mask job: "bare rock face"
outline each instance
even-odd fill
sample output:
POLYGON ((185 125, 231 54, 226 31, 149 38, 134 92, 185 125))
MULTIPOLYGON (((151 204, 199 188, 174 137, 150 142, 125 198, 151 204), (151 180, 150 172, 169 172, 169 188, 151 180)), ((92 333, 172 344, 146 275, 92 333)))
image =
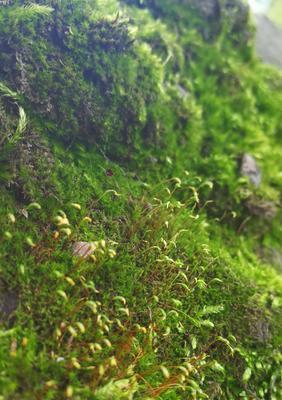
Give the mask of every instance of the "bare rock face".
POLYGON ((85 259, 92 255, 95 251, 97 247, 95 243, 91 242, 75 242, 73 245, 73 255, 85 259))
POLYGON ((267 343, 271 338, 270 324, 269 323, 265 318, 261 317, 256 319, 255 317, 253 321, 251 320, 249 321, 250 327, 250 332, 254 340, 260 343, 267 343))
POLYGON ((250 214, 270 221, 276 216, 278 210, 276 205, 273 201, 267 200, 262 199, 255 196, 251 196, 246 202, 246 206, 250 214))
POLYGON ((254 157, 249 154, 245 153, 242 158, 241 169, 241 175, 246 177, 250 179, 248 180, 257 187, 260 185, 261 181, 261 173, 259 168, 254 157))
POLYGON ((19 299, 18 298, 18 294, 14 291, 7 289, 4 284, 0 280, 0 323, 3 322, 9 321, 13 316, 13 315, 17 308, 19 299))

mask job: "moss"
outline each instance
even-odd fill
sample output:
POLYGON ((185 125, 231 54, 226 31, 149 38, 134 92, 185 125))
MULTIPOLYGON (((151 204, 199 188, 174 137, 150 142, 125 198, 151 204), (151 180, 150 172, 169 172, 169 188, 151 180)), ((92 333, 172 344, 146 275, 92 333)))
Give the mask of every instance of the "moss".
POLYGON ((25 110, 28 123, 9 151, 0 147, 1 159, 5 160, 5 183, 0 190, 0 277, 2 286, 17 293, 19 305, 10 322, 1 321, 0 370, 0 395, 5 399, 112 399, 137 399, 238 398, 279 399, 281 360, 279 345, 281 341, 281 274, 257 257, 256 248, 266 246, 279 249, 281 210, 280 135, 281 73, 260 64, 254 57, 247 10, 236 1, 217 3, 206 10, 204 1, 86 1, 52 1, 41 3, 25 8, 22 1, 13 1, 0 9, 0 79, 6 89, 1 91, 1 134, 9 139, 17 129, 19 109, 25 110), (255 154, 263 174, 262 186, 255 188, 239 174, 239 159, 244 152, 255 154), (278 211, 274 220, 267 220, 251 214, 250 205, 255 199, 264 204, 275 203, 278 211), (83 241, 94 242, 94 257, 86 259, 73 256, 73 244, 83 241))

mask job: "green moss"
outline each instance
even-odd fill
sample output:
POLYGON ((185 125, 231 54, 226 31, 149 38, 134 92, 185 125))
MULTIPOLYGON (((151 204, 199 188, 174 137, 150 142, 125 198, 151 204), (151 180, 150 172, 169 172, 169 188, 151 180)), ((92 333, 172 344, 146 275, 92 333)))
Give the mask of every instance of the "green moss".
POLYGON ((22 8, 23 1, 14 1, 0 9, 0 80, 3 84, 0 112, 1 133, 0 146, 2 185, 0 192, 0 299, 9 291, 18 303, 15 315, 0 317, 0 396, 4 399, 116 399, 222 399, 255 398, 279 400, 281 386, 281 274, 268 262, 259 259, 257 250, 264 247, 280 249, 281 225, 281 176, 279 164, 281 149, 281 73, 260 64, 254 56, 246 9, 236 1, 225 3, 207 15, 202 2, 186 1, 82 1, 43 2, 47 7, 22 8), (239 159, 245 151, 255 155, 263 174, 262 186, 254 188, 239 174, 239 159), (279 211, 272 221, 251 214, 250 201, 274 202, 279 211), (86 259, 73 256, 73 244, 78 241, 95 242, 94 257, 86 259), (17 131, 19 106, 26 112, 28 124, 12 147, 1 147, 17 131))

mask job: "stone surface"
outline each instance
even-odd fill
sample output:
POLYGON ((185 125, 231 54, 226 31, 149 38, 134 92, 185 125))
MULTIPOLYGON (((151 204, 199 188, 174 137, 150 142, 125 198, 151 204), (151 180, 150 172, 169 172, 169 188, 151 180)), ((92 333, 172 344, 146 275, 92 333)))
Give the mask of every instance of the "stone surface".
POLYGON ((259 57, 266 63, 274 65, 282 69, 282 29, 274 24, 267 16, 259 14, 255 16, 257 26, 256 45, 257 52, 259 57))
POLYGON ((277 208, 276 204, 272 201, 263 199, 255 196, 252 196, 246 200, 246 206, 250 214, 270 221, 271 220, 276 216, 277 212, 277 208))
POLYGON ((201 16, 206 22, 205 27, 201 26, 200 31, 205 39, 209 41, 215 39, 228 25, 228 32, 233 43, 237 46, 244 46, 245 44, 252 36, 251 30, 249 24, 250 8, 245 0, 182 0, 183 3, 187 2, 187 5, 192 6, 201 16))
POLYGON ((282 252, 277 249, 270 247, 262 247, 258 248, 257 253, 261 260, 271 265, 278 270, 278 272, 282 273, 282 252))
POLYGON ((85 258, 85 259, 92 255, 95 251, 97 247, 95 243, 93 242, 75 242, 73 245, 73 255, 76 256, 83 258, 85 258))
POLYGON ((269 320, 268 322, 265 318, 261 317, 262 318, 253 318, 255 319, 249 321, 250 327, 250 332, 254 340, 260 343, 266 343, 270 340, 272 335, 271 334, 269 320))
POLYGON ((6 288, 4 284, 0 280, 0 322, 4 322, 10 320, 13 316, 17 308, 19 300, 18 295, 15 291, 10 290, 6 288))
POLYGON ((249 178, 249 181, 257 187, 260 185, 261 181, 261 173, 259 168, 254 157, 249 154, 245 153, 242 158, 241 169, 241 174, 249 178))
POLYGON ((220 14, 220 5, 218 0, 197 0, 196 3, 197 8, 199 9, 204 17, 209 19, 218 18, 220 14))

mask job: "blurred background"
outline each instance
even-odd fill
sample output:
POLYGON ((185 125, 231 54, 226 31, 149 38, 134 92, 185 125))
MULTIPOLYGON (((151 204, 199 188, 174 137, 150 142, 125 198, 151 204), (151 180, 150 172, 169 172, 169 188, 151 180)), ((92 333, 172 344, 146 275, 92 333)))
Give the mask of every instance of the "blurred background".
POLYGON ((257 42, 256 44, 258 53, 264 61, 282 68, 282 0, 249 0, 249 4, 253 12, 257 28, 257 42))

